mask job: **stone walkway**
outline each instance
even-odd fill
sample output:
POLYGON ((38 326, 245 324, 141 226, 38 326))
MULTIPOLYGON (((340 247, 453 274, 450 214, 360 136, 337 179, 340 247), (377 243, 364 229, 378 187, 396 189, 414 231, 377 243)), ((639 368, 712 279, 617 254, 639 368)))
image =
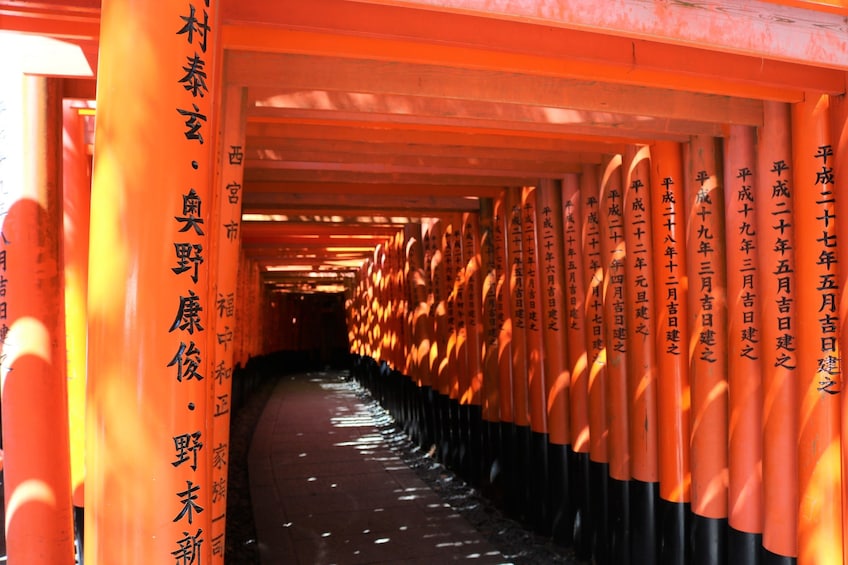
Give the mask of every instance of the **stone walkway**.
POLYGON ((345 381, 342 373, 327 372, 281 377, 255 429, 248 460, 251 494, 260 554, 264 565, 292 564, 427 563, 462 560, 477 563, 509 563, 485 538, 426 485, 387 444, 367 406, 357 397, 355 384, 345 381))

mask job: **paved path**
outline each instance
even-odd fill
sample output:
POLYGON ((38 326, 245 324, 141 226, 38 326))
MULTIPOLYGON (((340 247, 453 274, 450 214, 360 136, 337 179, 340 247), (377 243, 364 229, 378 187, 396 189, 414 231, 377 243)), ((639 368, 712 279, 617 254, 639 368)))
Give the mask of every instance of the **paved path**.
POLYGON ((301 564, 374 564, 381 563, 428 564, 447 561, 465 561, 471 563, 505 563, 505 558, 464 519, 443 502, 387 445, 365 403, 357 397, 355 383, 345 381, 341 372, 305 374, 281 378, 267 404, 255 430, 249 456, 250 488, 262 565, 301 564))

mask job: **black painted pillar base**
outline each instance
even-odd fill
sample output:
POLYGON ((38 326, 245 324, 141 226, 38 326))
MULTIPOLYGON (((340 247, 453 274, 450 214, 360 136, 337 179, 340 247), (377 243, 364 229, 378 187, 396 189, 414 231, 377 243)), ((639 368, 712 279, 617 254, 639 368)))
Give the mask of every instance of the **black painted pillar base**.
POLYGON ((483 420, 482 424, 484 441, 483 445, 482 492, 485 497, 493 501, 496 506, 503 508, 503 468, 501 460, 501 422, 487 421, 483 420))
POLYGON ((571 482, 572 488, 572 498, 575 508, 575 513, 573 521, 573 537, 575 556, 582 561, 589 561, 592 554, 592 541, 594 536, 590 511, 590 461, 588 452, 579 452, 574 454, 570 475, 575 479, 571 482))
POLYGON ((432 440, 434 446, 433 457, 436 460, 440 460, 440 449, 442 434, 442 420, 443 416, 441 412, 441 396, 436 388, 431 388, 430 396, 433 431, 432 440))
POLYGON ((504 496, 504 510, 507 515, 511 517, 516 517, 519 513, 519 490, 517 486, 517 452, 516 450, 517 438, 516 426, 511 422, 502 422, 501 427, 501 452, 502 472, 501 472, 504 496))
POLYGON ((468 430, 468 418, 467 405, 456 402, 455 409, 455 413, 457 417, 456 424, 456 437, 454 446, 455 452, 455 457, 454 470, 461 478, 467 482, 467 452, 468 430))
POLYGON ((467 453, 468 457, 469 479, 470 484, 478 488, 483 484, 483 429, 482 406, 473 404, 468 406, 469 424, 468 444, 468 449, 467 453))
POLYGON ((418 438, 416 427, 415 413, 412 409, 413 403, 412 398, 414 385, 409 377, 399 372, 395 373, 397 379, 400 396, 400 418, 399 422, 404 432, 412 442, 416 442, 418 438))
POLYGON ((522 426, 516 425, 513 461, 514 466, 513 487, 515 491, 516 509, 515 519, 526 524, 530 521, 530 494, 529 485, 531 476, 530 472, 531 466, 531 431, 529 426, 522 426))
POLYGON ((466 404, 457 403, 458 424, 457 449, 456 470, 459 476, 463 478, 466 482, 470 482, 470 405, 466 404))
POLYGON ((733 565, 761 565, 760 556, 762 544, 762 534, 743 532, 728 525, 727 544, 729 562, 733 565))
POLYGON ((394 408, 389 390, 391 370, 385 361, 380 361, 375 381, 375 385, 377 388, 379 396, 379 404, 385 408, 394 416, 394 408))
POLYGON ((684 565, 690 563, 691 546, 687 542, 687 535, 691 518, 691 511, 689 503, 672 502, 661 498, 659 506, 660 510, 660 564, 665 565, 684 565))
POLYGON ((780 555, 772 552, 764 548, 761 548, 761 565, 797 565, 797 558, 793 557, 780 555))
POLYGON ((460 406, 457 399, 449 398, 449 441, 447 461, 447 467, 456 473, 459 468, 460 458, 461 428, 460 406))
POLYGON ((406 408, 407 416, 410 422, 409 426, 410 432, 410 438, 416 445, 420 442, 422 434, 421 408, 419 393, 420 389, 415 381, 409 375, 404 375, 404 383, 407 388, 406 401, 406 408))
POLYGON ((73 516, 74 540, 77 556, 77 565, 84 565, 84 508, 74 505, 72 514, 73 516))
POLYGON ((631 539, 630 522, 630 480, 617 480, 609 476, 608 481, 610 539, 609 547, 610 555, 610 562, 619 565, 630 565, 630 546, 631 539))
POLYGON ((529 485, 530 519, 533 529, 542 536, 551 536, 548 448, 549 443, 547 434, 531 430, 530 441, 531 457, 529 485))
POLYGON ((548 452, 549 477, 550 493, 551 533, 554 542, 560 546, 567 547, 573 543, 573 503, 571 499, 571 492, 569 471, 570 461, 573 457, 573 452, 569 445, 564 445, 548 443, 548 452))
POLYGON ((434 417, 433 410, 433 390, 428 384, 418 388, 418 403, 420 418, 420 437, 418 443, 419 448, 427 452, 435 440, 433 421, 434 417))
POLYGON ((451 402, 450 397, 444 394, 439 394, 440 430, 441 428, 440 441, 438 449, 438 454, 440 462, 447 467, 449 464, 451 444, 451 402))
MULTIPOLYGON (((691 544, 693 561, 693 565, 725 565, 727 561, 727 538, 728 522, 726 518, 711 518, 698 515, 693 513, 692 518, 691 544)), ((734 559, 733 564, 740 563, 734 559)))
POLYGON ((609 464, 590 460, 589 464, 590 474, 590 507, 589 514, 591 518, 593 535, 592 552, 594 559, 594 563, 598 565, 616 565, 610 559, 610 543, 611 539, 609 513, 609 464))
POLYGON ((391 368, 389 375, 388 386, 389 384, 391 410, 390 412, 396 423, 403 429, 404 424, 403 403, 403 376, 397 371, 391 368))
POLYGON ((659 548, 659 537, 657 527, 658 519, 659 483, 631 480, 630 486, 631 561, 633 565, 652 565, 658 562, 659 548))

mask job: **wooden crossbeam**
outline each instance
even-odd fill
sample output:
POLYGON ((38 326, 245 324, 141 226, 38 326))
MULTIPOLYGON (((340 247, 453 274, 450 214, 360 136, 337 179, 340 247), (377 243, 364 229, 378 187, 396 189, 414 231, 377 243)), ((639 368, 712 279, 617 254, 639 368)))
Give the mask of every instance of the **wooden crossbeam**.
POLYGON ((474 198, 439 196, 423 196, 385 195, 378 200, 369 195, 355 194, 342 194, 328 195, 309 193, 252 193, 245 196, 244 205, 245 209, 250 210, 260 207, 267 210, 272 206, 281 211, 295 211, 301 208, 313 210, 321 208, 341 213, 348 209, 378 211, 384 209, 422 215, 452 212, 467 212, 479 210, 479 200, 474 198))
POLYGON ((249 119, 264 120, 308 119, 323 120, 330 118, 339 123, 363 122, 378 123, 385 127, 406 127, 410 125, 428 125, 461 127, 467 131, 482 128, 539 132, 576 134, 635 139, 644 142, 651 139, 665 139, 681 141, 692 135, 720 136, 722 132, 720 124, 647 115, 639 115, 526 105, 505 104, 487 101, 461 101, 413 96, 383 97, 374 104, 343 93, 335 93, 329 96, 329 104, 321 93, 312 93, 302 97, 278 98, 264 106, 251 106, 248 113, 249 119))
POLYGON ((287 54, 236 51, 230 54, 227 76, 231 82, 250 87, 251 97, 260 102, 269 103, 276 99, 304 97, 310 93, 319 93, 323 102, 331 102, 335 93, 349 93, 361 105, 384 106, 406 102, 407 97, 441 98, 457 101, 482 101, 514 105, 578 110, 584 112, 613 112, 632 115, 696 121, 758 125, 762 123, 762 104, 758 100, 668 89, 510 72, 501 70, 459 69, 447 66, 414 64, 400 62, 287 54))
MULTIPOLYGON (((547 25, 546 18, 522 19, 503 17, 488 18, 482 13, 436 11, 427 6, 348 2, 343 0, 313 0, 307 4, 262 6, 260 10, 249 1, 230 6, 231 17, 223 29, 224 43, 235 49, 327 55, 345 54, 351 57, 447 65, 463 68, 496 69, 749 97, 772 99, 790 102, 801 100, 805 88, 828 92, 840 92, 844 87, 840 73, 830 68, 811 65, 806 57, 791 63, 784 57, 755 54, 711 50, 711 40, 672 45, 643 36, 603 33, 598 29, 547 25), (279 26, 252 27, 248 22, 273 22, 279 26), (398 27, 398 21, 414 21, 416 26, 398 27)), ((745 30, 742 22, 729 25, 745 30)))
POLYGON ((395 183, 387 182, 378 184, 365 182, 296 182, 249 181, 244 184, 245 192, 253 194, 260 193, 290 193, 294 194, 307 193, 326 195, 339 195, 354 194, 374 196, 389 196, 402 195, 413 196, 453 197, 457 196, 472 197, 484 197, 493 198, 497 197, 501 189, 497 187, 475 184, 404 183, 395 183))

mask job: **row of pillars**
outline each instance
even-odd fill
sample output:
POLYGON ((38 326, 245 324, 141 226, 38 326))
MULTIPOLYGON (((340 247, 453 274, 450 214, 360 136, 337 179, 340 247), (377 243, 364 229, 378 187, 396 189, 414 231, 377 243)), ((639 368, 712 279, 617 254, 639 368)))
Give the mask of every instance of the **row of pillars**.
POLYGON ((230 404, 233 370, 263 352, 262 321, 267 299, 261 292, 259 266, 240 252, 245 97, 241 88, 222 89, 216 1, 192 2, 152 11, 143 2, 103 1, 93 161, 86 132, 95 111, 90 103, 62 99, 62 80, 29 75, 22 59, 3 60, 0 84, 0 359, 7 555, 9 562, 33 564, 145 564, 153 562, 224 563, 230 404), (85 547, 74 547, 74 507, 78 530, 84 526, 85 547))
POLYGON ((347 307, 354 374, 373 390, 419 443, 505 505, 506 510, 564 545, 573 544, 579 557, 601 563, 770 563, 847 564, 844 469, 848 469, 848 434, 842 368, 847 272, 845 205, 848 109, 842 97, 811 96, 797 104, 766 103, 762 128, 730 126, 724 138, 694 137, 686 143, 660 141, 606 157, 601 164, 534 187, 505 189, 498 199, 481 201, 481 212, 443 217, 411 226, 376 250, 360 272, 347 307))

